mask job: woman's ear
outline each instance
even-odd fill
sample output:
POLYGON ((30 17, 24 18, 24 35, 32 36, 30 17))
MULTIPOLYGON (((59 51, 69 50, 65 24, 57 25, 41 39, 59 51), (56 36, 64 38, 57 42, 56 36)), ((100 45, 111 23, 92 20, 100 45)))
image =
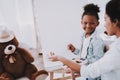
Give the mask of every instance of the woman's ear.
POLYGON ((120 29, 120 21, 117 20, 117 27, 119 27, 120 29))
POLYGON ((120 20, 119 22, 116 18, 113 23, 114 26, 120 27, 120 20))

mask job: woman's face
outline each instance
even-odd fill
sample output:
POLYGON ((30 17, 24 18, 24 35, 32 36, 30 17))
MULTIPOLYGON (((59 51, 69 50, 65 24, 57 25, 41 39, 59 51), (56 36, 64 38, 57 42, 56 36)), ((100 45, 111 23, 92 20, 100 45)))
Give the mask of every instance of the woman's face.
POLYGON ((110 35, 114 35, 114 30, 115 32, 114 28, 114 24, 115 23, 111 22, 110 18, 106 13, 105 15, 105 24, 106 30, 109 36, 110 35))
POLYGON ((88 34, 92 34, 98 25, 99 23, 96 17, 91 15, 84 15, 81 22, 83 28, 87 35, 88 34))

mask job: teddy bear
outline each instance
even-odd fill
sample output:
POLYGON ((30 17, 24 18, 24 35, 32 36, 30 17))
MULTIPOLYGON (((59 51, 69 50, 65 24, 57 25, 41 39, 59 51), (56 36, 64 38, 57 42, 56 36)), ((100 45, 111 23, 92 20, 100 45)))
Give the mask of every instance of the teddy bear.
POLYGON ((10 30, 5 27, 1 26, 3 27, 0 26, 0 80, 15 80, 22 77, 26 77, 30 79, 31 80, 45 80, 45 78, 47 75, 48 77, 48 72, 45 70, 38 70, 36 66, 33 64, 31 63, 35 60, 34 59, 31 54, 27 49, 20 47, 19 48, 19 43, 16 37, 13 32, 13 31, 10 30), (40 75, 46 75, 45 77, 40 77, 42 76, 40 75))

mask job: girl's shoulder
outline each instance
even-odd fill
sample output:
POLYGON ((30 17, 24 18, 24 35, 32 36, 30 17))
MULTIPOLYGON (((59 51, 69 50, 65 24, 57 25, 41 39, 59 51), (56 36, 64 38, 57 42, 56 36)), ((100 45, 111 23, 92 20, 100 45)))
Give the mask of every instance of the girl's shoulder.
POLYGON ((99 42, 97 41, 103 42, 102 38, 97 34, 91 37, 93 38, 90 40, 97 42, 95 41, 99 42))
POLYGON ((105 45, 103 40, 97 35, 93 37, 92 36, 91 43, 93 46, 100 46, 104 47, 105 45))

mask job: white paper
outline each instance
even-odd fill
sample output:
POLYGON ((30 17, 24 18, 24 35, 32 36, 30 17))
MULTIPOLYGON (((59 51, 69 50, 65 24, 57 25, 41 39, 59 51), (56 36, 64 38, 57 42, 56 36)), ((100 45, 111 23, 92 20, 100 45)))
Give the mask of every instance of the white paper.
POLYGON ((59 61, 53 62, 48 59, 49 55, 47 54, 50 52, 43 52, 43 56, 44 66, 47 71, 51 71, 55 70, 60 69, 63 67, 63 63, 59 61))

